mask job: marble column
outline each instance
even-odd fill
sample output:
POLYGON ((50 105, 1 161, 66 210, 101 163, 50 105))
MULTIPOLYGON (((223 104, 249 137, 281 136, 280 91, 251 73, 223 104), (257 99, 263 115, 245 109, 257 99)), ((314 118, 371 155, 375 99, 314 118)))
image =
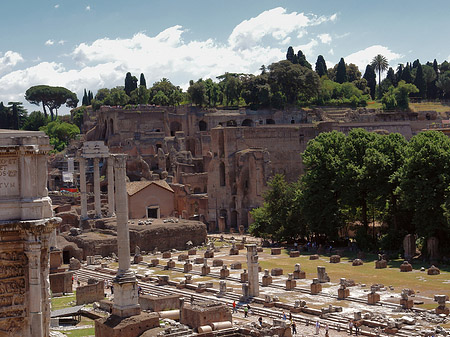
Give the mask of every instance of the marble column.
POLYGON ((86 162, 85 158, 79 157, 81 158, 78 158, 79 163, 80 181, 80 188, 81 210, 81 220, 83 220, 87 218, 88 217, 87 212, 87 204, 86 183, 86 162))
POLYGON ((96 217, 100 218, 102 217, 101 210, 101 204, 100 183, 100 179, 99 162, 100 158, 94 158, 94 189, 95 209, 95 213, 96 217))
POLYGON ((248 284, 249 296, 254 297, 259 296, 259 284, 258 273, 259 265, 258 261, 257 248, 255 244, 246 245, 247 251, 247 256, 248 278, 248 284))
POLYGON ((115 155, 115 165, 114 169, 115 173, 116 207, 117 229, 118 254, 119 262, 118 272, 114 280, 114 297, 113 314, 120 317, 128 317, 140 314, 140 307, 138 303, 138 288, 136 278, 134 273, 130 268, 130 245, 128 219, 128 198, 126 188, 126 155, 122 154, 115 155))
POLYGON ((30 242, 25 252, 28 258, 29 284, 29 306, 28 306, 30 321, 30 336, 37 337, 43 337, 44 335, 42 304, 42 295, 41 272, 41 267, 40 263, 41 257, 41 244, 38 242, 30 242))
POLYGON ((112 157, 108 157, 107 167, 108 193, 108 216, 111 216, 110 217, 115 215, 115 205, 114 184, 114 158, 112 157))

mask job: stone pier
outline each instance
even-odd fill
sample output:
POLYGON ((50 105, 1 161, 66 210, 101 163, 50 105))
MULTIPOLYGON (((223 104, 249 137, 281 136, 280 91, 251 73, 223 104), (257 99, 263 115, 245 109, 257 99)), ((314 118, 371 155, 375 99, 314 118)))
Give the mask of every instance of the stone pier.
POLYGON ((247 251, 247 256, 248 278, 248 284, 249 296, 254 297, 259 296, 259 280, 258 275, 259 265, 258 261, 257 248, 255 244, 246 245, 247 251))
POLYGON ((50 318, 49 267, 50 236, 60 219, 53 217, 51 201, 48 196, 47 185, 47 153, 51 148, 48 137, 42 132, 35 132, 12 130, 0 130, 0 287, 2 291, 0 295, 0 336, 44 337, 49 335, 50 318))

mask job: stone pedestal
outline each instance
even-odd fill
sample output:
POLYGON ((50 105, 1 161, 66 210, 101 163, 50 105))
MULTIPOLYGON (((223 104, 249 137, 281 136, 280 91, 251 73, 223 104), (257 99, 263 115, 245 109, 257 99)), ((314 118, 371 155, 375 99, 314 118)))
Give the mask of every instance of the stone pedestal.
POLYGON ((294 279, 305 279, 306 277, 306 273, 300 269, 300 264, 296 264, 295 267, 295 271, 294 269, 293 275, 294 279))
POLYGON ((380 294, 376 293, 369 293, 368 296, 368 303, 369 305, 373 305, 377 304, 380 300, 380 294))
POLYGON ((387 261, 385 260, 379 260, 375 262, 375 268, 378 269, 382 269, 387 268, 387 261))
POLYGON ((219 217, 218 225, 218 229, 220 233, 223 233, 224 232, 226 228, 226 225, 225 218, 222 216, 219 217))
POLYGON ((236 247, 232 247, 229 252, 229 255, 239 255, 239 251, 236 247))
POLYGON ((196 255, 197 252, 196 249, 189 249, 188 251, 188 255, 192 256, 190 255, 196 255))
POLYGON ((242 263, 240 262, 234 262, 236 263, 232 263, 230 266, 231 269, 233 270, 242 269, 242 263))
POLYGON ((271 271, 271 275, 274 276, 279 276, 283 275, 283 269, 281 268, 273 268, 271 271))
POLYGON ((171 252, 167 251, 168 252, 163 252, 162 254, 162 258, 167 259, 167 258, 171 258, 171 252))
POLYGON ((349 289, 345 288, 339 288, 338 291, 338 299, 341 300, 345 299, 345 298, 349 297, 349 289))
POLYGON ((177 259, 178 259, 179 262, 185 261, 190 257, 186 254, 180 254, 177 259))
POLYGON ((427 274, 430 275, 439 275, 440 273, 440 269, 436 267, 433 265, 427 270, 427 274))
POLYGON ((248 279, 249 291, 249 296, 254 297, 259 296, 259 262, 257 252, 257 248, 255 244, 246 244, 247 252, 247 260, 248 276, 244 276, 246 275, 245 269, 243 274, 241 274, 241 282, 246 282, 242 280, 248 279))
POLYGON ((249 275, 245 269, 244 272, 240 274, 240 281, 244 283, 247 282, 248 282, 248 275, 249 275))
POLYGON ((150 265, 153 267, 157 266, 159 263, 159 259, 151 259, 151 261, 150 265))
POLYGON ((309 260, 318 260, 319 259, 319 255, 317 254, 312 254, 314 255, 310 255, 309 260))
POLYGON ((137 264, 143 261, 143 256, 141 255, 135 255, 133 259, 134 264, 137 264))
POLYGON ((293 274, 288 274, 288 279, 286 281, 286 290, 293 290, 296 286, 296 282, 293 277, 293 274))
POLYGON ((332 255, 330 258, 330 263, 340 263, 341 257, 338 255, 332 255))
POLYGON ((230 271, 227 267, 226 265, 223 265, 222 269, 220 271, 220 278, 223 279, 229 276, 230 272, 230 271))
POLYGON ((266 269, 264 270, 264 274, 262 278, 262 286, 270 286, 268 285, 272 284, 272 277, 269 273, 269 271, 270 270, 266 269))
POLYGON ((318 279, 316 278, 312 280, 314 281, 313 282, 310 287, 311 287, 311 294, 319 294, 322 290, 322 286, 318 279))
POLYGON ((323 283, 330 282, 330 279, 326 272, 326 271, 325 267, 321 266, 318 266, 317 269, 318 279, 320 283, 323 283))
POLYGON ((401 299, 400 301, 400 305, 401 305, 403 309, 411 309, 413 306, 413 300, 409 299, 401 299))
POLYGON ((184 271, 184 273, 187 273, 191 271, 193 267, 191 263, 187 262, 186 262, 183 267, 184 271))
POLYGON ((214 261, 213 259, 213 267, 220 267, 224 265, 223 260, 219 259, 215 259, 214 261))
POLYGON ((405 260, 400 266, 400 272, 411 272, 412 270, 412 266, 409 262, 405 260))
POLYGON ((205 276, 209 274, 210 272, 210 267, 208 266, 203 265, 201 269, 201 276, 205 276))
POLYGON ((171 258, 167 263, 167 268, 170 269, 174 268, 176 264, 175 265, 175 260, 174 262, 171 258))
POLYGON ((113 315, 106 318, 100 318, 95 321, 95 337, 137 337, 142 335, 145 331, 159 326, 159 315, 156 313, 143 313, 136 316, 125 318, 121 318, 113 315))
POLYGON ((205 250, 204 257, 205 258, 213 258, 214 256, 214 251, 212 250, 207 250, 206 252, 205 250))

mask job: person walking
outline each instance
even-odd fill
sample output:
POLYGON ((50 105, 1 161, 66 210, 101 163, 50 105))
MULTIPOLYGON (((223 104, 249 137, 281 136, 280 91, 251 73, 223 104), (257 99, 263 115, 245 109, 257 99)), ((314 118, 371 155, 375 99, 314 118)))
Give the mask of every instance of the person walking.
POLYGON ((232 305, 233 307, 233 313, 237 313, 236 304, 236 303, 234 300, 232 305))
POLYGON ((295 334, 293 335, 297 334, 296 325, 297 324, 293 321, 291 326, 292 330, 292 334, 295 334))
POLYGON ((315 334, 318 335, 319 335, 320 329, 320 323, 317 319, 315 327, 316 330, 315 334))
POLYGON ((248 316, 248 308, 246 307, 244 307, 244 317, 247 318, 248 316))
POLYGON ((329 337, 329 328, 328 324, 326 324, 325 329, 325 337, 329 337))
POLYGON ((353 322, 351 319, 348 324, 349 328, 349 334, 352 335, 353 327, 353 322))
POLYGON ((261 316, 258 318, 258 321, 261 327, 262 327, 262 324, 263 320, 261 316))
POLYGON ((252 313, 251 308, 249 304, 247 304, 248 313, 251 314, 252 313))
POLYGON ((292 321, 292 314, 290 311, 289 316, 289 320, 292 321))
POLYGON ((359 322, 355 322, 354 327, 355 325, 355 335, 358 336, 359 330, 359 326, 360 326, 359 322))
POLYGON ((287 318, 285 312, 283 312, 282 316, 283 320, 286 320, 287 318))

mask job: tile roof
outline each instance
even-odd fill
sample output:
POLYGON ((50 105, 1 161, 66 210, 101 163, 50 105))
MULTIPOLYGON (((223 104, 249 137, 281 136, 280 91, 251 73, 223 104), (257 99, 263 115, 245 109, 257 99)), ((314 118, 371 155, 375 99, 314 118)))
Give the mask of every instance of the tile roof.
POLYGON ((152 184, 154 184, 171 192, 174 193, 173 189, 172 189, 166 181, 162 180, 159 180, 155 181, 142 181, 128 182, 126 185, 127 192, 129 196, 131 196, 135 194, 152 184))

